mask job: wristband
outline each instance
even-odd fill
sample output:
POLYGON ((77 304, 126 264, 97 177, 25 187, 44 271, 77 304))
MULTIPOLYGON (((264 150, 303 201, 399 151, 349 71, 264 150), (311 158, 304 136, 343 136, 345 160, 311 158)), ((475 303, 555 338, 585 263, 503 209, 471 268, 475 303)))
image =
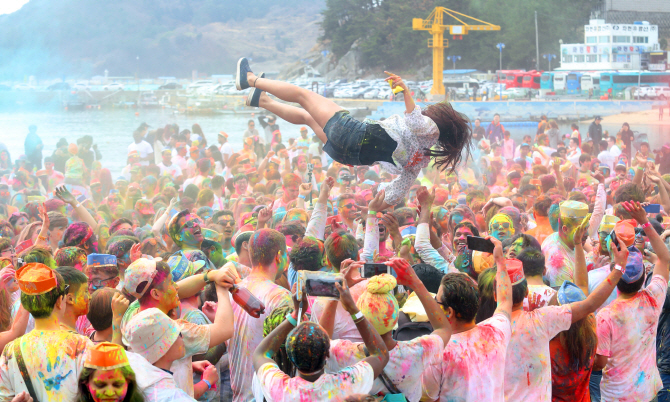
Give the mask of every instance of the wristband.
POLYGON ((377 212, 372 210, 368 210, 368 215, 371 215, 376 216, 377 214, 377 212))
POLYGON ((201 381, 207 384, 208 388, 208 390, 211 390, 212 388, 212 384, 207 380, 203 378, 201 381))
POLYGON ((210 271, 206 271, 203 278, 206 284, 208 284, 212 282, 208 277, 208 272, 210 271))
POLYGON ((364 317, 363 313, 359 310, 356 314, 352 314, 351 316, 354 322, 363 318, 365 318, 364 317))
POLYGON ((298 198, 300 198, 304 200, 306 199, 306 196, 301 194, 301 195, 298 196, 298 198))
POLYGON ((74 207, 74 209, 78 209, 77 208, 82 206, 82 204, 81 203, 77 203, 74 207))
POLYGON ((614 269, 621 271, 623 273, 625 270, 625 268, 618 264, 615 264, 614 269))
POLYGON ((638 165, 637 168, 639 170, 644 170, 644 167, 642 165, 638 165))
POLYGON ((292 317, 292 313, 288 313, 286 316, 286 320, 292 325, 295 327, 296 325, 297 327, 297 321, 296 319, 292 317))
POLYGON ((651 223, 649 221, 644 224, 642 226, 643 229, 647 229, 647 228, 651 227, 651 223))

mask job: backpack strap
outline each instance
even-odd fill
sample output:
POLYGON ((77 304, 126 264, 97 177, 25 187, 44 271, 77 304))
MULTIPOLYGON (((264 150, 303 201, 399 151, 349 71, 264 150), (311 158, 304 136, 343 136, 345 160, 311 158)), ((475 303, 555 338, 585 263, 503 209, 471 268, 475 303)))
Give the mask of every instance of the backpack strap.
MULTIPOLYGON (((389 390, 391 394, 402 394, 402 392, 397 388, 386 374, 384 370, 382 368, 382 372, 380 374, 378 378, 382 381, 383 385, 389 390)), ((370 356, 368 349, 366 348, 368 347, 364 347, 364 352, 367 358, 368 357, 370 356)))
POLYGON ((26 366, 25 362, 23 358, 21 349, 20 344, 20 337, 14 340, 14 355, 20 372, 26 386, 28 392, 32 398, 34 402, 38 402, 35 391, 26 366))

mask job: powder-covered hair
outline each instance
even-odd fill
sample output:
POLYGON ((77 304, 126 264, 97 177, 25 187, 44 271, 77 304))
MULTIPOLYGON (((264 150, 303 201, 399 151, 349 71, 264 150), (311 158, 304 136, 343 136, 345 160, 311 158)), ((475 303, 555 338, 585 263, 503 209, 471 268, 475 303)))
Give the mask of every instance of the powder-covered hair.
POLYGON ((439 132, 439 136, 436 146, 431 149, 426 149, 424 154, 434 159, 436 168, 443 170, 450 169, 452 172, 464 157, 467 160, 471 153, 471 146, 472 128, 467 117, 453 109, 449 102, 444 101, 429 106, 421 111, 422 114, 434 121, 438 128, 439 132))
POLYGON ((325 366, 327 357, 329 356, 330 344, 330 340, 328 335, 324 329, 317 324, 307 321, 303 321, 287 335, 285 345, 287 353, 289 359, 297 369, 304 373, 313 373, 320 370, 325 366))
POLYGON ((251 261, 253 266, 261 265, 262 266, 269 266, 280 251, 286 253, 286 243, 284 235, 277 231, 272 229, 262 229, 254 232, 249 241, 249 249, 251 261))
POLYGON ((335 270, 339 271, 342 261, 348 259, 357 260, 359 248, 358 244, 354 236, 344 231, 339 231, 331 234, 325 241, 325 251, 329 262, 335 270))

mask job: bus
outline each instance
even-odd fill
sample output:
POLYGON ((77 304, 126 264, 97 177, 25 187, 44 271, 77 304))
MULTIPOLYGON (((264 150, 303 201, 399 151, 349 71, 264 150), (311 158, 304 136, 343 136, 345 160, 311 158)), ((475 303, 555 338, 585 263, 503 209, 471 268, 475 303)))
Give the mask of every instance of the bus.
POLYGON ((566 81, 566 90, 567 94, 580 94, 580 80, 583 73, 579 72, 571 72, 567 74, 566 81))
POLYGON ((523 78, 522 87, 525 88, 540 89, 541 85, 541 76, 542 72, 538 72, 534 70, 524 73, 523 78))
POLYGON ((567 73, 559 72, 555 72, 554 75, 553 88, 554 86, 554 92, 558 94, 562 94, 565 93, 566 89, 566 79, 567 73))
POLYGON ((497 79, 497 83, 500 84, 507 84, 508 74, 518 73, 521 72, 525 72, 525 70, 498 70, 496 71, 497 79))
POLYGON ((508 72, 506 75, 506 89, 518 87, 522 87, 523 85, 523 78, 526 73, 525 71, 511 71, 513 72, 508 72))
POLYGON ((601 73, 597 72, 589 72, 583 74, 580 80, 581 91, 583 95, 588 95, 589 91, 593 88, 593 96, 600 96, 600 77, 601 73))
POLYGON ((630 88, 643 85, 651 87, 666 87, 670 86, 670 72, 609 72, 601 73, 600 80, 600 89, 601 93, 607 93, 611 91, 612 97, 620 96, 626 88, 630 88))
POLYGON ((549 92, 554 92, 554 72, 544 72, 541 76, 540 91, 542 95, 543 95, 549 92))

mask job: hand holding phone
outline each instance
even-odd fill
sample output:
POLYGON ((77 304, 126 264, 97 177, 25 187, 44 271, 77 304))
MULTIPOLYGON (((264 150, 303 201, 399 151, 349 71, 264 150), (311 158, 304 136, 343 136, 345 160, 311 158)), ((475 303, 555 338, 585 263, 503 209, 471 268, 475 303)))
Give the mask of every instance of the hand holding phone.
POLYGON ((647 213, 660 213, 661 206, 659 205, 661 204, 650 204, 643 207, 644 209, 647 213))
POLYGON ((467 236, 467 248, 473 251, 477 251, 489 253, 493 253, 495 247, 493 242, 484 238, 475 236, 467 236))
POLYGON ((388 265, 381 263, 365 263, 363 267, 363 278, 370 278, 382 274, 390 274, 390 269, 391 269, 388 265))

